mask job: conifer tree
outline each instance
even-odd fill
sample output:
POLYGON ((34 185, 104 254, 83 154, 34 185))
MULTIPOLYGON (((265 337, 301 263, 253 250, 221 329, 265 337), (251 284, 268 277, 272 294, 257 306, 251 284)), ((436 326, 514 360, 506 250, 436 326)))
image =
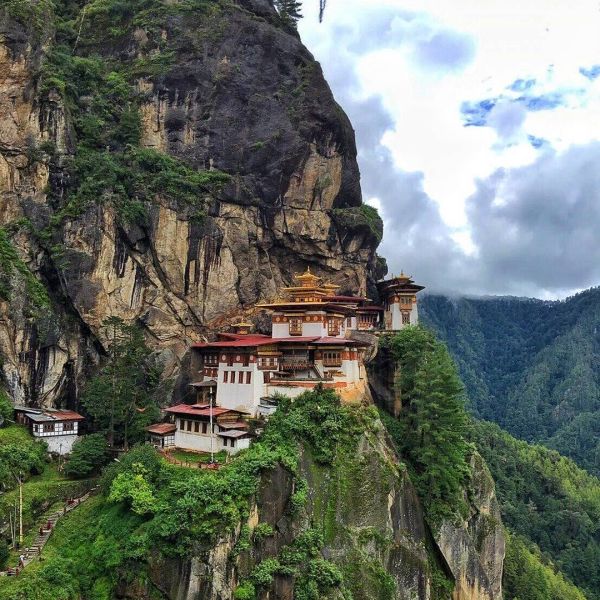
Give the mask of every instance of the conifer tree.
POLYGON ((301 11, 302 3, 300 0, 275 0, 275 5, 278 12, 283 21, 288 25, 296 29, 298 20, 302 17, 301 11))
POLYGON ((103 323, 110 344, 108 361, 96 377, 92 378, 84 390, 82 401, 87 411, 92 417, 96 428, 105 433, 111 446, 118 440, 127 449, 131 440, 140 441, 143 437, 144 427, 158 418, 159 370, 153 362, 142 332, 138 326, 127 324, 119 318, 111 317, 103 323))
POLYGON ((434 520, 448 513, 449 506, 455 511, 462 508, 462 490, 469 475, 467 459, 470 447, 463 437, 468 422, 463 403, 463 386, 457 374, 455 366, 444 344, 437 341, 431 332, 419 327, 409 327, 397 334, 392 340, 392 351, 400 370, 399 381, 402 406, 398 421, 397 443, 402 454, 407 457, 414 471, 416 485, 428 509, 428 513, 434 520))

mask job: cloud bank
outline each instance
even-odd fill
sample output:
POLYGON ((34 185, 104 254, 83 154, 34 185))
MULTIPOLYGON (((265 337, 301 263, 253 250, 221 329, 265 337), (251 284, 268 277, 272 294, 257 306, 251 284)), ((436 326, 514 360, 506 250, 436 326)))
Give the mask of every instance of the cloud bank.
MULTIPOLYGON (((355 126, 364 200, 380 209, 386 227, 380 251, 394 273, 404 269, 434 292, 477 294, 510 294, 557 298, 600 282, 600 171, 600 130, 585 123, 600 111, 600 67, 582 49, 568 65, 551 63, 543 56, 538 64, 523 65, 499 53, 495 60, 500 77, 486 74, 490 68, 489 30, 465 29, 445 20, 443 15, 403 8, 394 0, 329 0, 325 23, 320 27, 309 3, 305 7, 306 17, 301 26, 302 37, 321 63, 334 93, 355 126)), ((519 2, 504 1, 505 10, 521 11, 519 2)), ((531 40, 516 38, 512 44, 531 44, 531 40)), ((457 0, 458 5, 466 4, 472 9, 470 0, 457 0)))

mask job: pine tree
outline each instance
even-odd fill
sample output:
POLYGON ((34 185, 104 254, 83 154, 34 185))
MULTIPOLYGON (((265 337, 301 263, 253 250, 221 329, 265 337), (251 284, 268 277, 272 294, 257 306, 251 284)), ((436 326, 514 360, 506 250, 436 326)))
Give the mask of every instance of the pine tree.
POLYGON ((298 20, 302 18, 301 10, 302 6, 302 2, 299 0, 275 0, 275 6, 284 23, 296 29, 298 20))
POLYGON ((82 401, 87 411, 93 418, 95 428, 107 434, 109 444, 113 446, 117 439, 127 449, 132 438, 135 442, 143 440, 144 426, 159 418, 158 401, 159 390, 159 370, 152 360, 141 329, 135 325, 128 325, 118 318, 112 316, 103 323, 110 344, 108 361, 97 376, 91 379, 84 391, 82 401))
POLYGON ((444 344, 438 342, 430 331, 417 327, 403 330, 393 338, 391 344, 394 357, 400 368, 399 382, 402 406, 398 421, 397 443, 402 454, 407 457, 414 471, 415 484, 428 509, 429 516, 435 520, 462 509, 462 491, 469 474, 467 459, 470 447, 463 437, 468 422, 463 403, 463 386, 457 374, 455 366, 444 344))

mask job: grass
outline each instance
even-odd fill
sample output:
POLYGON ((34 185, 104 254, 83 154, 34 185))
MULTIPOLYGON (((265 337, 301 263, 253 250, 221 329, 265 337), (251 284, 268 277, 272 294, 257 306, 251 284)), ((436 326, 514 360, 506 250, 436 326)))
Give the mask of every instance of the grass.
MULTIPOLYGON (((66 479, 59 471, 57 462, 48 460, 40 474, 31 476, 23 482, 23 521, 25 534, 24 539, 24 547, 29 546, 34 541, 43 517, 62 507, 68 498, 82 495, 91 485, 92 480, 83 480, 75 481, 66 479)), ((9 427, 0 429, 0 445, 7 444, 24 445, 31 444, 33 439, 25 426, 14 425, 9 427)), ((19 500, 19 490, 17 486, 8 491, 0 494, 0 525, 9 521, 9 514, 13 514, 19 500)), ((19 553, 15 551, 11 556, 9 564, 14 565, 19 553)))
MULTIPOLYGON (((206 463, 210 462, 210 453, 201 453, 188 451, 180 449, 176 449, 169 452, 169 455, 179 461, 195 464, 200 463, 206 463)), ((219 463, 225 463, 227 459, 227 455, 225 451, 220 451, 215 453, 215 461, 219 463)))
POLYGON ((21 425, 13 425, 4 428, 0 428, 0 444, 19 443, 27 443, 31 442, 32 438, 27 428, 21 425))

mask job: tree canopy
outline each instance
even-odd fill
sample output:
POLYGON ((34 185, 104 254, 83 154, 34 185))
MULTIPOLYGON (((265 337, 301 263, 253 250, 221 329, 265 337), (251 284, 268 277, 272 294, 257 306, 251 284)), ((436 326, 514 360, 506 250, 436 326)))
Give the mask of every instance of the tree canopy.
POLYGON ((90 380, 83 393, 82 403, 92 418, 95 429, 106 434, 110 445, 121 444, 127 449, 132 442, 142 441, 145 436, 145 427, 160 418, 159 405, 163 392, 160 382, 160 366, 156 362, 145 342, 143 331, 136 325, 127 324, 118 318, 112 317, 103 322, 110 343, 108 360, 97 375, 90 380))
POLYGON ((401 455, 407 459, 414 472, 414 482, 428 510, 429 516, 433 521, 463 509, 463 491, 470 474, 468 459, 471 448, 464 438, 467 422, 463 398, 463 388, 452 360, 444 344, 440 343, 430 331, 420 327, 409 327, 383 341, 384 345, 388 345, 399 369, 399 377, 396 385, 401 396, 402 409, 396 422, 386 417, 386 423, 389 427, 401 455))

